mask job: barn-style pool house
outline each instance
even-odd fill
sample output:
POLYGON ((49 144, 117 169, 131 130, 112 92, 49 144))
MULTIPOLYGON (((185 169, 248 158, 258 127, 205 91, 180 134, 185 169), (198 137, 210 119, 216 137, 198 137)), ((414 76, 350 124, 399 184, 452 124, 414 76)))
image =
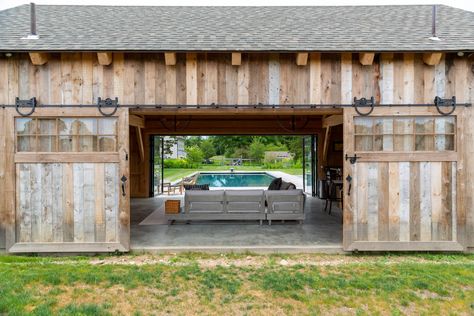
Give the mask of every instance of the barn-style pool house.
POLYGON ((474 30, 474 13, 446 6, 255 7, 161 7, 57 6, 31 4, 0 11, 0 249, 8 253, 119 252, 151 249, 155 250, 368 251, 445 251, 472 252, 474 248, 474 30), (161 137, 179 135, 304 135, 305 159, 304 211, 295 217, 280 214, 295 213, 300 206, 296 200, 287 200, 292 188, 283 194, 262 190, 257 200, 255 192, 183 192, 196 203, 182 212, 221 213, 219 222, 206 215, 203 222, 143 225, 144 218, 160 208, 167 196, 156 196, 153 172, 161 137), (341 172, 333 183, 342 188, 331 214, 326 211, 318 186, 332 167, 341 172), (247 220, 256 206, 264 224, 247 220), (266 225, 270 215, 285 220, 266 225))

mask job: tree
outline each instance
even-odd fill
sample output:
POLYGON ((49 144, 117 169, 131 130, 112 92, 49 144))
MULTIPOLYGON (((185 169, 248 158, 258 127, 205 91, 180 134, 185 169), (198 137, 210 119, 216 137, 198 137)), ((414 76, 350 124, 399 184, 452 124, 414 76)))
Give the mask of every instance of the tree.
POLYGON ((201 142, 200 146, 199 146, 202 151, 204 158, 204 159, 208 159, 216 155, 216 151, 213 144, 211 140, 207 139, 206 139, 201 142))
POLYGON ((261 140, 259 137, 253 137, 252 142, 249 147, 249 157, 253 159, 257 162, 261 162, 264 157, 265 151, 265 145, 261 140))
POLYGON ((191 147, 186 148, 187 156, 187 161, 194 166, 197 166, 201 164, 204 158, 204 155, 202 151, 199 147, 195 146, 191 146, 191 147))

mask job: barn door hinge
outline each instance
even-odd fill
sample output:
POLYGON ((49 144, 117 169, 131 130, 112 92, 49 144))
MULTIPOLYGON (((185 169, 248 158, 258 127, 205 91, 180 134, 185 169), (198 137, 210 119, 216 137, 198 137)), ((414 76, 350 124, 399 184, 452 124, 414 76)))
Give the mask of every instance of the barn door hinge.
POLYGON ((103 99, 100 97, 99 96, 97 103, 97 107, 99 111, 102 115, 107 117, 112 116, 115 114, 118 109, 119 106, 118 99, 116 96, 115 99, 108 98, 104 99, 103 99), (107 113, 103 112, 103 108, 113 108, 112 111, 113 112, 107 113))
POLYGON ((24 117, 29 116, 34 113, 37 105, 37 101, 36 97, 32 97, 31 99, 25 100, 20 100, 19 97, 16 97, 15 100, 15 108, 18 114, 24 117), (31 108, 30 111, 26 112, 22 112, 20 111, 20 107, 29 107, 31 108))
POLYGON ((456 107, 456 98, 454 95, 452 98, 444 99, 440 97, 436 96, 434 100, 434 105, 436 106, 437 110, 441 115, 446 116, 451 114, 455 111, 456 107), (451 109, 449 111, 445 112, 440 109, 440 107, 451 107, 451 109))
POLYGON ((358 158, 356 154, 353 155, 355 156, 348 156, 348 154, 346 154, 345 157, 346 162, 348 159, 351 164, 355 164, 356 163, 358 158))
POLYGON ((373 96, 369 99, 363 98, 357 99, 355 96, 354 99, 353 106, 356 112, 361 116, 367 116, 371 114, 373 112, 375 104, 375 100, 373 96), (369 111, 364 113, 359 110, 360 107, 370 107, 369 111))

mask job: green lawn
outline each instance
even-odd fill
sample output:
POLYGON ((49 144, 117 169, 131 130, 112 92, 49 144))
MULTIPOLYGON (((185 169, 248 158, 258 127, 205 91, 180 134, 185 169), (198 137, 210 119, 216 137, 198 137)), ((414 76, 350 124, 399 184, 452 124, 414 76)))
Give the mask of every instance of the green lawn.
POLYGON ((474 255, 392 255, 382 256, 346 255, 302 255, 204 254, 189 253, 178 255, 139 255, 69 258, 0 256, 0 315, 161 315, 165 314, 180 315, 381 315, 474 315, 474 255))
MULTIPOLYGON (((197 171, 230 171, 231 166, 202 165, 202 167, 194 169, 184 169, 164 168, 164 176, 165 182, 173 182, 181 179, 197 171)), ((269 170, 264 168, 260 166, 233 166, 235 171, 270 171, 281 171, 293 175, 302 175, 302 169, 294 169, 290 168, 269 170)))

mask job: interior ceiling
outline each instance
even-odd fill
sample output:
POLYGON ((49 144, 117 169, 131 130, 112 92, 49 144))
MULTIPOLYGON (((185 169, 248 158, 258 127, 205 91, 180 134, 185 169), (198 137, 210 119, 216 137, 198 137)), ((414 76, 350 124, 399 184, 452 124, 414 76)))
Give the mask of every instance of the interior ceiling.
POLYGON ((243 135, 270 134, 312 134, 317 133, 321 130, 322 122, 322 115, 268 115, 264 116, 260 115, 223 115, 219 116, 213 115, 190 115, 186 116, 164 115, 147 115, 145 118, 145 129, 146 133, 161 134, 192 135, 215 134, 239 134, 243 135))

